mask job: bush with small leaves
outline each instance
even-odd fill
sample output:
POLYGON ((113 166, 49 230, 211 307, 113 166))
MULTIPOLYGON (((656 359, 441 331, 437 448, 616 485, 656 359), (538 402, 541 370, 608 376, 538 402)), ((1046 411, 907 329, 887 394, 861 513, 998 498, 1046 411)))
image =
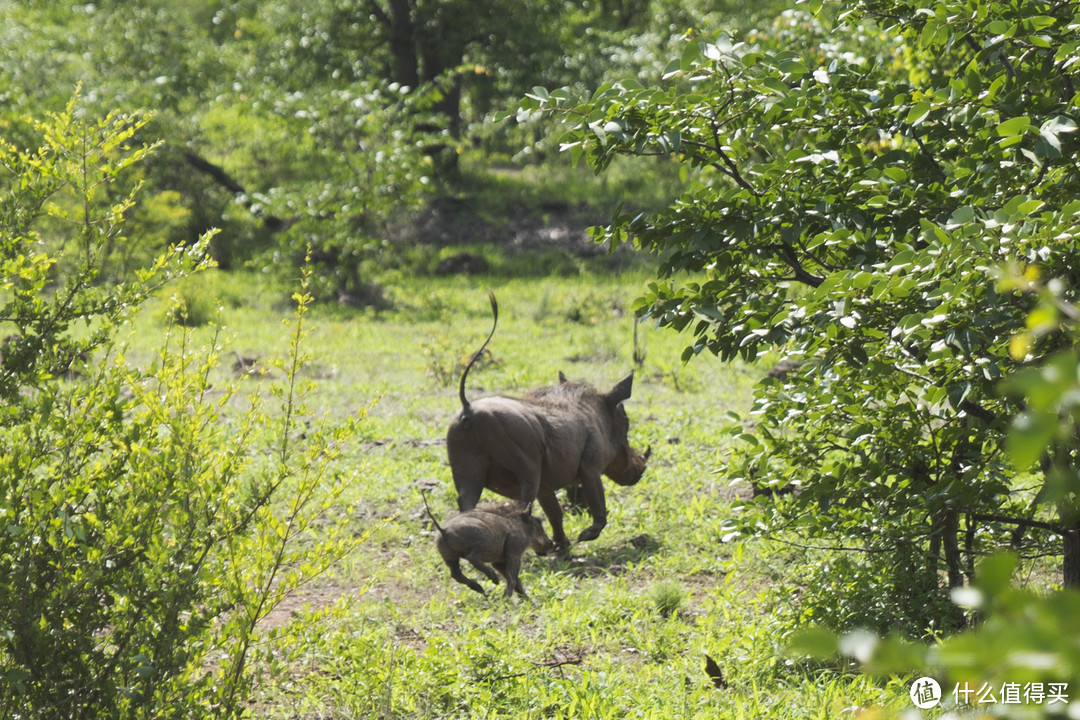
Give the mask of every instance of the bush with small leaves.
POLYGON ((107 244, 124 243, 124 217, 136 191, 108 201, 102 188, 123 186, 125 170, 152 150, 133 141, 147 116, 111 114, 101 120, 88 119, 76 100, 36 124, 40 149, 31 153, 0 143, 0 321, 7 335, 0 372, 0 673, 0 716, 30 718, 238 717, 245 709, 256 663, 273 649, 261 641, 260 621, 286 594, 333 562, 357 541, 325 517, 347 481, 326 476, 338 442, 356 421, 309 430, 303 443, 291 439, 306 413, 299 401, 304 316, 312 298, 299 292, 285 380, 270 411, 258 397, 238 412, 232 390, 208 392, 223 347, 218 339, 197 345, 183 327, 171 326, 152 360, 139 367, 128 360, 118 330, 163 283, 207 268, 207 235, 195 246, 171 249, 121 283, 100 283, 107 244), (60 376, 76 356, 85 365, 81 380, 69 383, 60 376), (318 519, 320 533, 309 537, 318 519))

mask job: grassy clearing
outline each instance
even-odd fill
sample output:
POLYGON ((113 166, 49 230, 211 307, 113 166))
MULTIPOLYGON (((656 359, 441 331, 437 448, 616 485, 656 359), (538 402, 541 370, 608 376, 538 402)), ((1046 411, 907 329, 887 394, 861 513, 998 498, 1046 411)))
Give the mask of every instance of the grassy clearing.
MULTIPOLYGON (((785 583, 798 574, 783 551, 729 541, 730 524, 747 493, 721 483, 713 472, 726 457, 720 433, 726 410, 745 410, 752 385, 765 369, 703 359, 684 367, 679 360, 685 339, 650 327, 639 328, 639 349, 646 350, 629 403, 632 445, 654 447, 649 469, 639 486, 624 489, 607 482, 609 525, 597 541, 574 545, 568 557, 526 555, 522 578, 533 602, 505 601, 498 590, 485 598, 452 581, 436 552, 417 481, 436 481, 430 500, 438 517, 451 515, 456 504, 442 436, 457 408, 458 366, 480 343, 491 325, 484 287, 492 286, 500 301, 500 322, 488 362, 470 375, 470 398, 492 393, 516 394, 556 380, 558 371, 608 387, 634 367, 631 301, 647 277, 644 273, 597 276, 586 273, 574 278, 538 280, 494 278, 404 278, 388 287, 395 309, 379 313, 316 308, 310 351, 308 405, 325 409, 329 423, 366 410, 360 433, 345 447, 336 472, 352 478, 355 532, 376 531, 361 549, 266 619, 267 629, 294 634, 280 668, 265 677, 253 707, 257 718, 455 717, 522 718, 842 717, 872 705, 904 707, 907 686, 877 683, 833 668, 793 663, 781 654, 785 583), (705 673, 707 655, 719 666, 723 680, 705 673)), ((233 350, 266 372, 237 378, 231 353, 223 355, 220 383, 238 382, 266 393, 282 378, 275 366, 286 356, 286 293, 259 277, 217 273, 178 290, 220 308, 233 350)), ((168 305, 164 299, 139 317, 130 354, 142 353, 161 334, 168 305)), ((570 514, 566 529, 572 538, 588 523, 587 516, 570 514)), ((208 342, 214 329, 204 325, 193 330, 193 342, 208 342)))

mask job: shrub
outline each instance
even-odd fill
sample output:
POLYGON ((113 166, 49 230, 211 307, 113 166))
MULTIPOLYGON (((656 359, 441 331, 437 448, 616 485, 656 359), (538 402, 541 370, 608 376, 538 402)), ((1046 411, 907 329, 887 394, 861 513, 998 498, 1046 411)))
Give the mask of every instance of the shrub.
POLYGON ((168 323, 189 327, 198 327, 206 325, 215 320, 225 307, 238 307, 253 300, 237 288, 235 277, 216 270, 208 270, 179 280, 172 285, 169 303, 163 313, 163 320, 168 323))
POLYGON ((663 617, 669 617, 677 613, 684 601, 686 593, 683 587, 677 582, 665 581, 654 586, 650 592, 650 598, 658 613, 663 617))
POLYGON ((191 248, 167 248, 152 264, 119 284, 98 284, 108 244, 124 243, 123 222, 136 190, 115 204, 101 203, 97 188, 121 184, 123 171, 152 150, 130 144, 147 116, 111 114, 99 122, 84 119, 76 100, 36 125, 42 148, 30 154, 0 143, 5 201, 0 208, 0 318, 10 336, 0 369, 0 599, 0 716, 28 718, 239 717, 252 682, 252 667, 271 647, 257 643, 260 620, 288 593, 351 547, 330 525, 314 540, 309 530, 340 494, 344 480, 324 478, 336 438, 353 427, 351 419, 336 430, 310 430, 301 448, 290 439, 303 415, 297 373, 302 365, 303 318, 312 298, 299 292, 287 379, 279 394, 280 410, 268 411, 259 397, 238 413, 230 390, 212 397, 207 393, 222 347, 218 341, 197 348, 183 328, 172 327, 151 361, 141 369, 128 362, 116 331, 162 283, 206 268, 207 235, 191 248), (94 369, 78 383, 60 382, 58 370, 79 355, 94 369), (49 255, 41 235, 63 230, 73 237, 48 244, 59 251, 49 255), (256 444, 266 443, 271 453, 254 452, 256 444), (68 217, 64 207, 82 208, 68 217))
MULTIPOLYGON (((663 212, 618 214, 598 239, 632 243, 658 256, 660 271, 633 308, 664 326, 693 334, 682 359, 710 352, 725 360, 754 360, 778 351, 806 366, 786 380, 760 384, 748 418, 733 425, 734 450, 724 462, 729 479, 802 488, 783 503, 751 505, 743 528, 748 536, 799 535, 804 544, 891 556, 879 572, 860 575, 880 597, 900 585, 909 598, 896 607, 915 628, 947 622, 948 591, 971 582, 975 558, 1049 528, 1060 547, 1064 583, 1080 587, 1080 532, 1075 505, 1048 502, 1059 482, 1052 471, 1033 487, 1021 473, 1045 474, 1038 454, 1023 454, 1024 468, 1008 465, 1005 431, 1019 404, 998 392, 998 383, 1010 370, 1072 347, 1073 340, 1057 332, 1012 340, 1032 304, 1031 296, 1010 296, 991 281, 1002 263, 1068 280, 1078 277, 1079 173, 1072 68, 1078 59, 1073 13, 1054 3, 959 2, 952 4, 868 0, 842 4, 811 1, 785 13, 767 30, 738 37, 690 33, 681 53, 653 83, 629 79, 603 84, 589 97, 538 88, 521 102, 519 115, 549 114, 571 124, 561 146, 602 172, 616 156, 668 156, 699 173, 695 184, 663 212)), ((1032 419, 1031 434, 1051 434, 1058 423, 1032 419)), ((1075 439, 1059 449, 1075 460, 1075 439)))

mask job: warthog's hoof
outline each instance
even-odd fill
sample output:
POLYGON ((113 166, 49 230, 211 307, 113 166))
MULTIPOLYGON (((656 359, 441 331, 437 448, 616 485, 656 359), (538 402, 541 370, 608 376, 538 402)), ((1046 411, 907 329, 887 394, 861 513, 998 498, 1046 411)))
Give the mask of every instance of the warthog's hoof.
POLYGON ((593 525, 583 530, 578 537, 578 542, 584 542, 596 539, 601 533, 603 526, 597 526, 593 525))

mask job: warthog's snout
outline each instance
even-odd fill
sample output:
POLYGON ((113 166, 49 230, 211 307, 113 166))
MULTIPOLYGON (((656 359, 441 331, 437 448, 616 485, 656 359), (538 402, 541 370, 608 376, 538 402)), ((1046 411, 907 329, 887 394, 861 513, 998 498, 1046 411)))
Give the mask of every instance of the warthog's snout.
POLYGON ((627 486, 631 486, 637 483, 643 475, 646 468, 647 462, 651 454, 651 444, 642 455, 630 448, 627 462, 621 471, 610 473, 609 476, 613 481, 620 485, 627 486))
POLYGON ((529 533, 529 546, 536 554, 541 556, 549 554, 555 549, 555 544, 547 534, 540 519, 530 514, 526 516, 529 533))
POLYGON ((538 556, 543 556, 552 552, 555 548, 554 542, 549 538, 545 537, 543 540, 533 543, 531 547, 538 556))

